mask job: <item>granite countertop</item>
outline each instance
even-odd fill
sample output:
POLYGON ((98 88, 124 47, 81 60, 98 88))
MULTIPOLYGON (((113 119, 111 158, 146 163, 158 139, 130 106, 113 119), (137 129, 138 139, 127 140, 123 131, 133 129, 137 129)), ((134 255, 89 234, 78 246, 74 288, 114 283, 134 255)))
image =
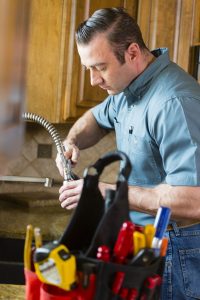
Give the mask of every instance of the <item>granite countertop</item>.
POLYGON ((24 239, 27 225, 31 224, 35 227, 40 227, 42 235, 44 240, 51 240, 59 238, 64 231, 69 221, 71 214, 72 213, 62 208, 61 207, 58 198, 58 194, 52 194, 36 193, 29 194, 23 193, 13 194, 0 194, 0 237, 13 238, 20 238, 24 239))
POLYGON ((0 299, 3 300, 24 300, 25 298, 25 287, 24 285, 20 285, 4 284, 0 284, 0 299))

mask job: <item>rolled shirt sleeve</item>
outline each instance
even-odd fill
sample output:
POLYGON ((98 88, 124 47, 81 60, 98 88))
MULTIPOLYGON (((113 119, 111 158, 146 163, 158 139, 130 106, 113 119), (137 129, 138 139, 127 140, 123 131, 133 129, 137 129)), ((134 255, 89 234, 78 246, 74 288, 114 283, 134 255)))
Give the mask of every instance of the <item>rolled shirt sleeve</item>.
POLYGON ((194 186, 200 184, 200 131, 199 133, 200 127, 198 123, 200 112, 200 107, 199 100, 194 99, 192 101, 186 97, 179 98, 175 97, 165 102, 165 103, 156 114, 152 123, 153 125, 152 131, 153 131, 154 138, 159 146, 159 151, 162 158, 163 167, 166 174, 165 182, 169 184, 174 185, 189 185, 194 186))
POLYGON ((92 112, 96 120, 99 125, 100 126, 106 129, 112 129, 113 127, 113 118, 114 110, 110 97, 108 97, 101 103, 91 109, 92 112))

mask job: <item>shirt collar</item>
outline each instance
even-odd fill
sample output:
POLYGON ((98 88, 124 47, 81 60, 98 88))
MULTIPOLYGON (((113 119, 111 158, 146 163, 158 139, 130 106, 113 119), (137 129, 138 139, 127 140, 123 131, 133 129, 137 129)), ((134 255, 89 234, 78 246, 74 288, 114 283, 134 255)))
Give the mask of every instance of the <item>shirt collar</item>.
POLYGON ((126 97, 128 102, 130 105, 137 101, 141 99, 142 96, 148 88, 153 78, 157 77, 158 75, 170 62, 168 49, 166 48, 160 48, 156 49, 151 52, 156 58, 137 78, 133 80, 127 88, 125 88, 124 93, 126 97))

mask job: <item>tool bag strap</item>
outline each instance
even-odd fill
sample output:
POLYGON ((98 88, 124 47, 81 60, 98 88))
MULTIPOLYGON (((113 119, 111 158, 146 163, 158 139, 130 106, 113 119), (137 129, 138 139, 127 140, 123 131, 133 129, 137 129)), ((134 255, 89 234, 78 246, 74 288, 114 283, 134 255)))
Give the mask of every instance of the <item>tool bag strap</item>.
POLYGON ((127 180, 131 170, 131 164, 126 154, 120 151, 113 151, 103 156, 94 164, 88 167, 84 172, 84 181, 83 188, 78 205, 73 214, 71 220, 64 233, 60 239, 59 242, 67 246, 72 251, 80 251, 89 255, 95 256, 96 248, 101 243, 106 242, 112 247, 123 221, 129 220, 128 187, 127 180), (119 172, 117 181, 116 190, 112 204, 106 212, 105 207, 105 201, 98 187, 99 178, 105 166, 120 160, 122 161, 121 169, 119 172))
POLYGON ((117 181, 127 181, 131 170, 131 166, 130 161, 125 153, 121 151, 116 151, 114 152, 110 152, 101 157, 100 159, 96 161, 96 163, 91 166, 87 169, 86 168, 85 174, 87 175, 90 168, 95 168, 98 176, 98 179, 105 167, 112 163, 120 160, 123 161, 124 165, 119 172, 118 179, 117 181))

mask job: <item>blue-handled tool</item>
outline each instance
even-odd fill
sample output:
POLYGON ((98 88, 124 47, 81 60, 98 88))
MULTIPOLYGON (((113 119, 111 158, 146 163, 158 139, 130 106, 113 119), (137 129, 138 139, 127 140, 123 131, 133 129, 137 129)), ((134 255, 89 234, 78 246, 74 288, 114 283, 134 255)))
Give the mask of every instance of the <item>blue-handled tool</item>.
POLYGON ((156 252, 158 249, 158 255, 159 255, 163 237, 168 225, 171 214, 171 212, 170 208, 161 206, 162 207, 159 207, 155 220, 154 225, 155 229, 156 229, 154 237, 152 241, 152 248, 154 248, 156 252))

